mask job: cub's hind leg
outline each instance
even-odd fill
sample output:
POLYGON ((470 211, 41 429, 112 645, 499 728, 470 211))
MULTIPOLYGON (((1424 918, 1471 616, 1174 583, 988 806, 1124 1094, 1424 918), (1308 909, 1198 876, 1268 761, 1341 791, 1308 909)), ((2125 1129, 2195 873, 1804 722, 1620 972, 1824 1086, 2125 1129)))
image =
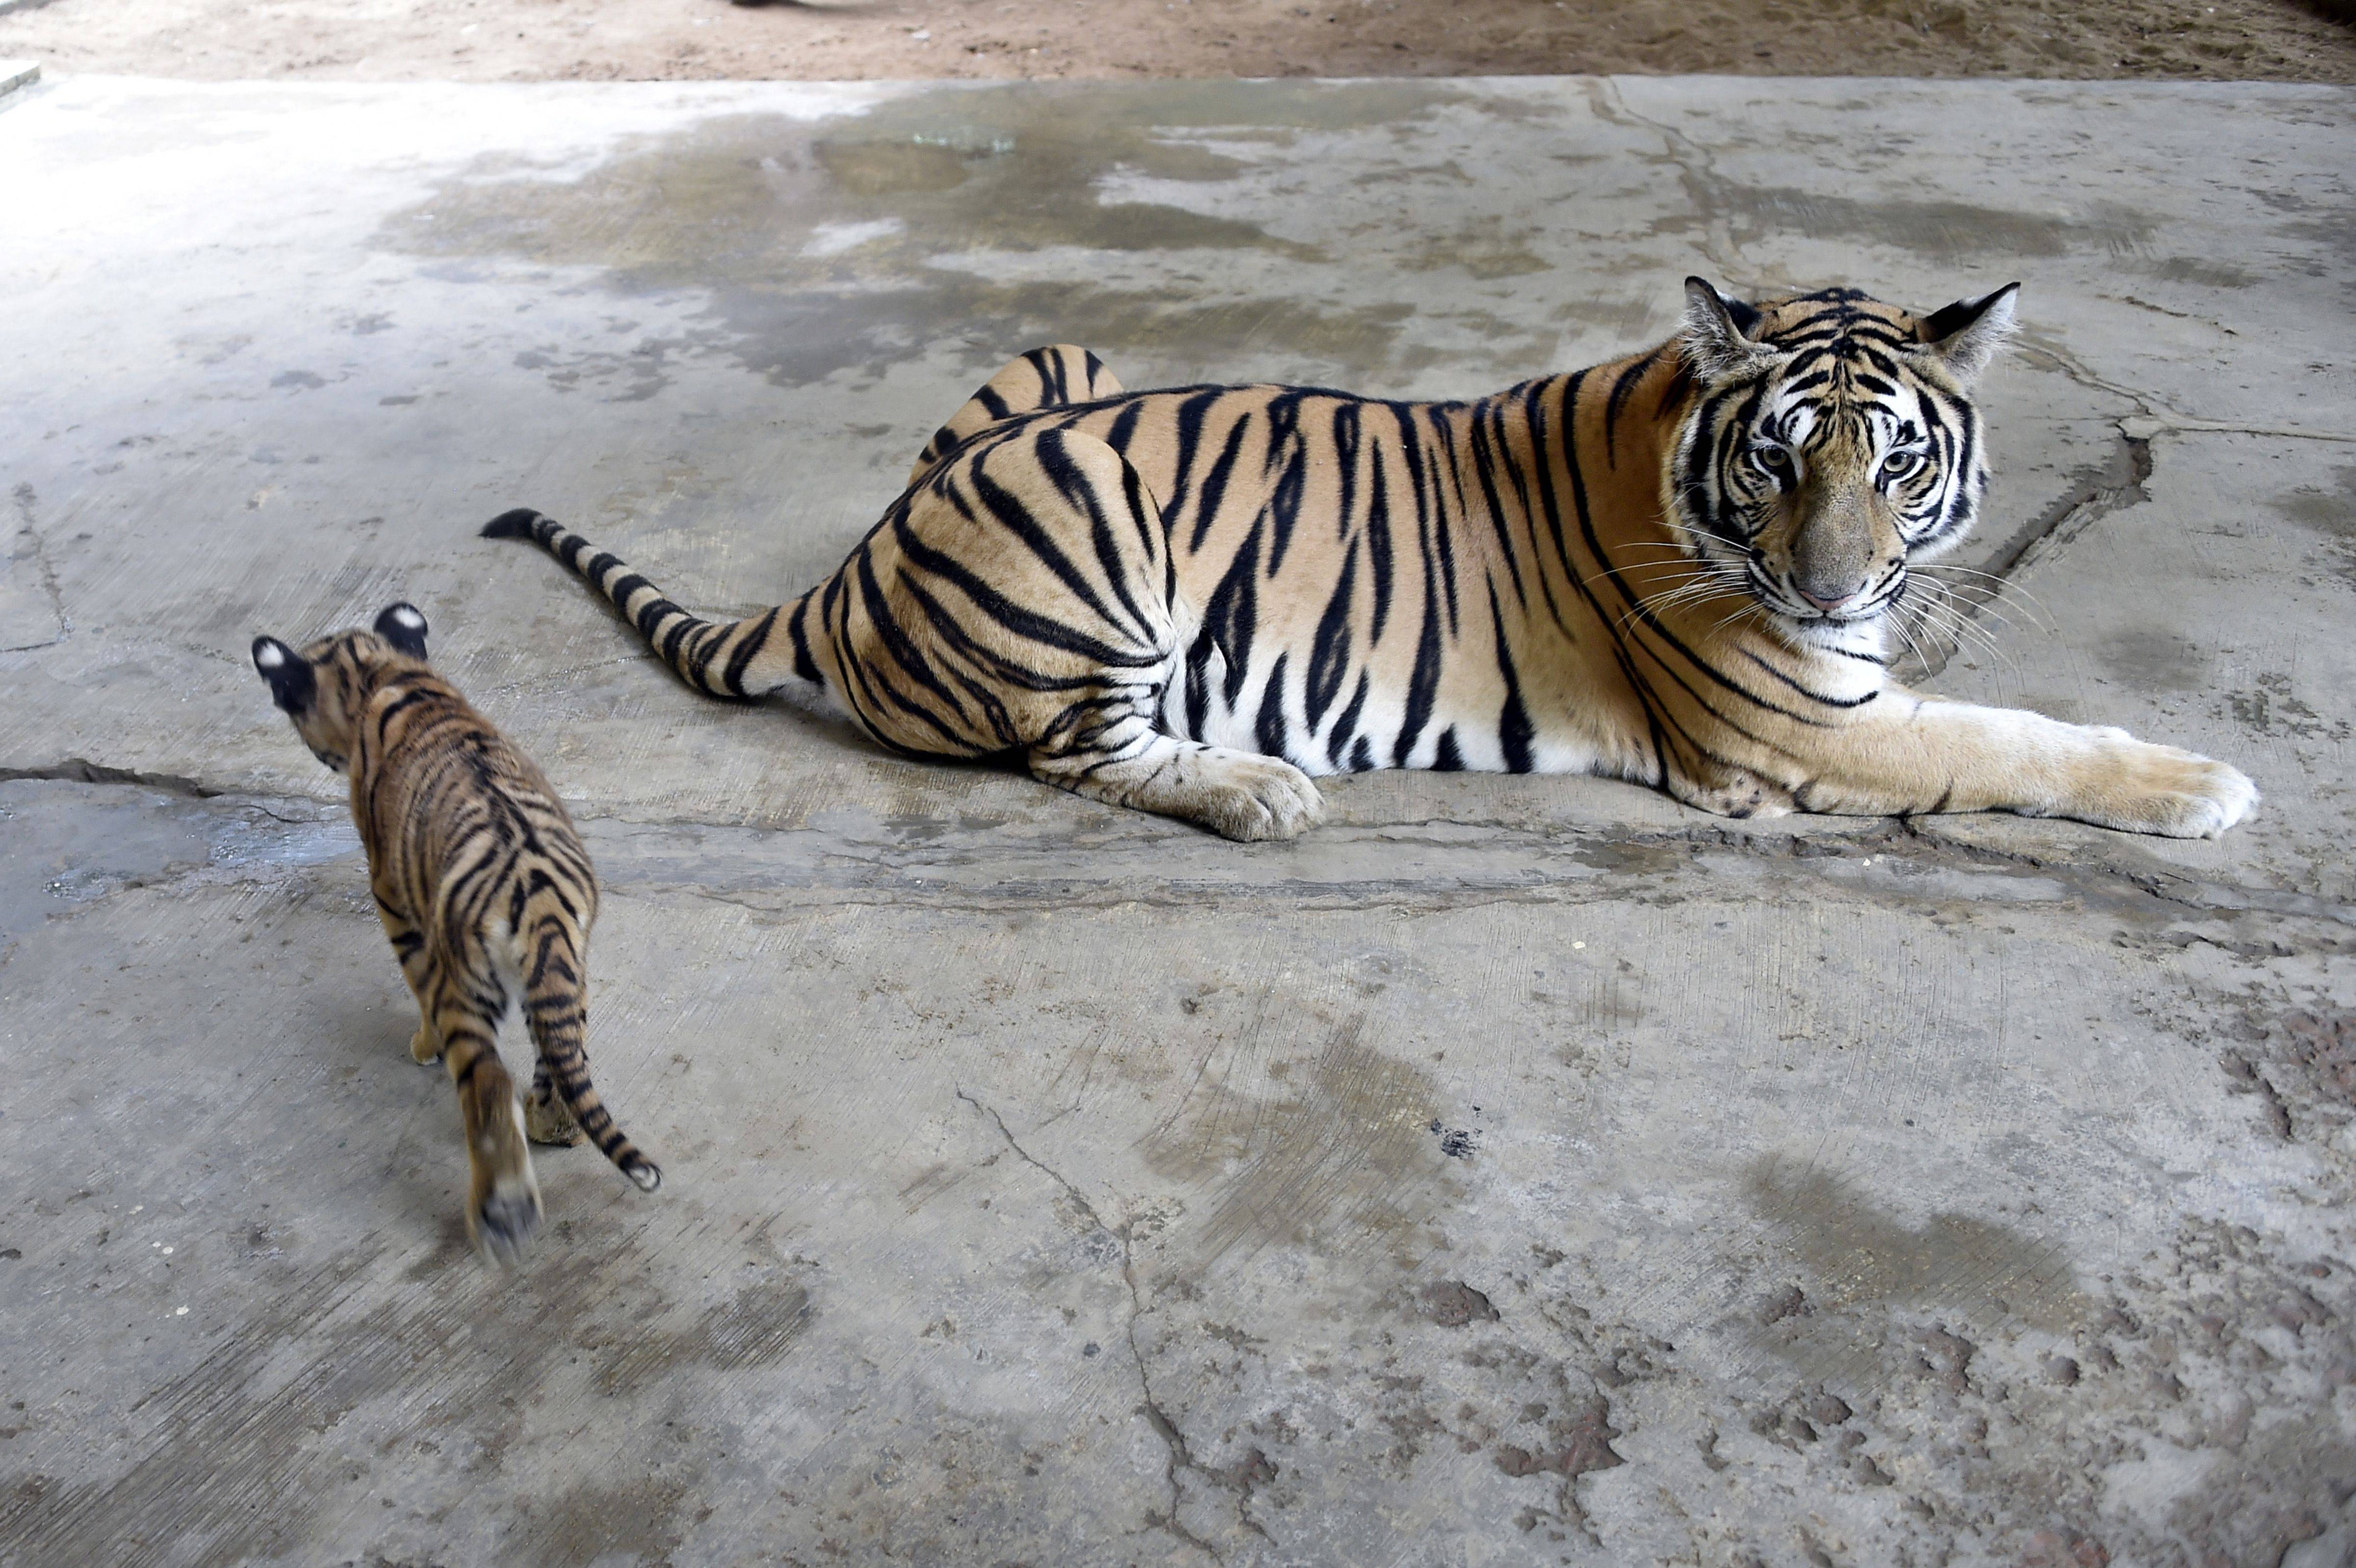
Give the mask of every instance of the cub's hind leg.
POLYGON ((570 1147, 583 1143, 587 1136, 558 1091, 546 1056, 536 1052, 535 1069, 530 1092, 524 1103, 525 1125, 530 1142, 554 1147, 570 1147))
POLYGON ((496 1049, 497 1028, 507 1007, 503 986, 488 976, 471 985, 455 979, 448 955, 443 955, 434 996, 433 1026, 443 1046, 444 1064, 456 1089, 470 1171, 466 1217, 470 1235, 481 1248, 502 1263, 514 1264, 542 1217, 541 1200, 530 1158, 524 1118, 514 1083, 496 1049))
POLYGON ((434 988, 436 967, 432 947, 423 932, 380 886, 374 893, 380 917, 419 1010, 419 1022, 411 1042, 412 1059, 420 1064, 430 1064, 443 1056, 443 1046, 433 1022, 433 1008, 429 999, 434 988))
POLYGON ((587 1138, 642 1191, 654 1191, 661 1182, 661 1170, 623 1133, 592 1082, 585 1047, 586 1016, 585 933, 550 895, 544 895, 526 915, 524 1017, 539 1054, 527 1128, 538 1142, 570 1143, 587 1138))

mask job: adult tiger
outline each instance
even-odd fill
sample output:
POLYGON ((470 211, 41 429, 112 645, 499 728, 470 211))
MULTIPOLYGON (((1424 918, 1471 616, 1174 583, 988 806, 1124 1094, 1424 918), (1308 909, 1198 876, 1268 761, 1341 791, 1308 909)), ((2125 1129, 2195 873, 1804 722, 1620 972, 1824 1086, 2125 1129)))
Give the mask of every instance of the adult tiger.
POLYGON ((797 600, 731 624, 695 618, 622 562, 530 509, 507 512, 482 532, 532 539, 611 599, 686 681, 729 698, 819 687, 872 737, 903 753, 966 758, 1020 750, 1035 777, 1092 797, 1194 820, 1239 840, 1291 837, 1322 814, 1312 774, 1388 767, 1599 773, 1661 786, 1687 804, 1737 816, 1799 810, 1879 815, 1999 808, 2179 837, 2216 835, 2245 816, 2257 792, 2235 768, 2111 730, 1915 695, 1890 678, 1890 616, 1918 581, 1911 569, 1965 537, 1987 475, 1969 386, 2011 329, 2015 285, 1920 316, 1837 288, 1751 306, 1688 278, 1684 331, 1652 351, 1463 402, 1396 402, 1294 386, 1192 387, 1127 394, 1091 353, 1064 346, 1033 351, 1002 369, 932 439, 889 511, 834 574, 797 600))

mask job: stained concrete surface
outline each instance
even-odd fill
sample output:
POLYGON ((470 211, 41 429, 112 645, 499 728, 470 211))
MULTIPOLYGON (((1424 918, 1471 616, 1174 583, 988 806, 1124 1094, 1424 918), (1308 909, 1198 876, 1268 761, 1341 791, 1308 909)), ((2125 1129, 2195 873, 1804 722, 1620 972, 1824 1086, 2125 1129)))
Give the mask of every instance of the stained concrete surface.
POLYGON ((0 109, 0 408, 9 537, 0 565, 0 1560, 12 1563, 1712 1563, 2338 1564, 2356 1560, 2356 978, 2347 821, 2356 581, 2356 93, 2330 89, 1657 80, 1044 86, 213 86, 50 79, 0 109), (1375 774, 1328 784, 1331 824, 1293 846, 1238 847, 989 771, 899 763, 820 720, 694 700, 543 557, 472 537, 482 517, 528 503, 584 528, 700 605, 767 603, 838 560, 935 424, 1012 352, 1058 338, 1098 347, 1130 384, 1266 376, 1420 396, 1476 392, 1665 336, 1690 271, 1754 291, 1844 281, 1926 306, 2022 276, 2028 331, 1985 394, 2001 474, 1968 564, 2009 580, 1959 652, 1924 650, 1933 688, 2112 723, 2236 761, 2266 792, 2256 819, 2220 843, 2171 844, 2003 817, 1726 824, 1603 781, 1375 774), (593 954, 598 1080, 669 1179, 645 1199, 581 1150, 540 1161, 551 1222, 527 1270, 503 1276, 466 1253, 450 1094, 403 1051, 411 1024, 336 789, 269 707, 244 645, 356 623, 397 596, 425 607, 440 664, 535 753, 574 804, 609 891, 593 954))

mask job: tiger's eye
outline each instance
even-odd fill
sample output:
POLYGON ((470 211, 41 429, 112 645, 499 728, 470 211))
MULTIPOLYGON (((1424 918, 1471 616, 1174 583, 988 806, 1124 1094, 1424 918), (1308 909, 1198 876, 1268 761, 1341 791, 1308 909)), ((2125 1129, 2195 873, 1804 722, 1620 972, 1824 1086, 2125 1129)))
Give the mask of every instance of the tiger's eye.
POLYGON ((1893 482, 1901 479, 1915 471, 1921 461, 1920 454, 1910 452, 1895 452, 1885 458, 1880 468, 1880 476, 1885 481, 1893 482))

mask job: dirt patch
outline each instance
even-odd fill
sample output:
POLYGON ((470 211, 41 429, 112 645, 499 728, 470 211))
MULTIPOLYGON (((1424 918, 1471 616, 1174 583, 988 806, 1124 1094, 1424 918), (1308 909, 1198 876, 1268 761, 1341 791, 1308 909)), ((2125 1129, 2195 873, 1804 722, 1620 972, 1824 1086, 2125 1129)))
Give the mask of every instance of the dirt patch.
POLYGON ((1247 77, 1697 72, 1773 75, 1982 76, 2356 81, 2356 32, 2337 0, 1455 0, 1444 9, 1403 0, 912 0, 735 5, 722 0, 428 0, 395 8, 297 0, 263 7, 229 0, 52 0, 0 17, 0 54, 39 58, 53 69, 201 79, 281 78, 390 80, 1247 77))

